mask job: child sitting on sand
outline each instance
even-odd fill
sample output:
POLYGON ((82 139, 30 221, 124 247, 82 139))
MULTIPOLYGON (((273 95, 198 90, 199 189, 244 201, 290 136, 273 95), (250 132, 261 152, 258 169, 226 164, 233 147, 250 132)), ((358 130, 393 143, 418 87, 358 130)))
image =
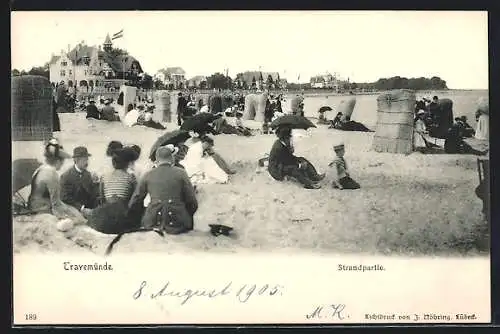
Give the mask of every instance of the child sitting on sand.
POLYGON ((343 143, 339 143, 333 146, 336 156, 334 160, 328 166, 336 166, 336 179, 333 181, 332 186, 339 189, 359 189, 360 185, 350 177, 348 170, 347 164, 344 158, 345 151, 345 147, 343 143))

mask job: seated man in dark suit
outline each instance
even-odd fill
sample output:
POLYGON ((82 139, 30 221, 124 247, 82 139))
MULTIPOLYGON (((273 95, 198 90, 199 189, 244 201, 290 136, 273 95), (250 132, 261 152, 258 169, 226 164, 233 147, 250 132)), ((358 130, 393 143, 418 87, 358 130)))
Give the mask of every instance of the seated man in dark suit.
POLYGON ((99 120, 100 118, 100 114, 95 104, 95 100, 92 98, 90 98, 89 101, 89 105, 87 105, 86 110, 86 117, 87 119, 91 118, 99 120))
POLYGON ((86 147, 81 146, 75 148, 73 153, 74 165, 62 174, 61 179, 61 198, 63 202, 76 208, 81 211, 83 208, 92 209, 97 206, 98 188, 98 182, 97 177, 93 177, 87 169, 88 167, 88 158, 91 156, 86 147))
POLYGON ((276 134, 277 132, 278 139, 274 144, 269 155, 268 170, 271 176, 278 181, 282 181, 286 176, 290 176, 296 179, 307 189, 317 189, 321 188, 318 182, 325 178, 325 174, 318 174, 313 165, 306 159, 302 157, 297 157, 292 154, 294 150, 291 141, 291 129, 287 128, 278 128, 276 134))
POLYGON ((178 234, 187 232, 193 229, 193 217, 198 208, 198 204, 193 186, 189 178, 184 169, 175 166, 175 156, 178 150, 168 145, 157 148, 156 154, 157 167, 152 169, 143 176, 129 202, 129 210, 135 210, 138 206, 142 206, 145 198, 148 193, 151 197, 151 201, 144 213, 142 220, 142 227, 147 228, 158 228, 162 229, 169 234, 178 234))

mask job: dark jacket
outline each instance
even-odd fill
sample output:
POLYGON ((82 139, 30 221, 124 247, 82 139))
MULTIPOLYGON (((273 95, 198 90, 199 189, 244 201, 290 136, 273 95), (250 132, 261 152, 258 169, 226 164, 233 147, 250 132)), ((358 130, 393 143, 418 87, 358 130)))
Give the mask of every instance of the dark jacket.
POLYGON ((61 175, 61 200, 65 203, 74 207, 80 210, 83 204, 87 208, 95 208, 97 204, 97 199, 98 189, 96 185, 93 181, 90 172, 86 171, 78 172, 74 166, 73 166, 61 175))
POLYGON ((115 109, 110 105, 105 105, 102 110, 102 114, 101 119, 109 121, 118 121, 119 119, 120 118, 116 115, 115 114, 115 109))
POLYGON ((53 131, 61 131, 60 124, 60 120, 57 111, 57 104, 54 98, 53 97, 52 107, 53 125, 53 131))
POLYGON ((184 115, 185 112, 187 107, 187 100, 182 96, 178 98, 177 113, 180 115, 184 115))
POLYGON ((279 99, 276 101, 275 110, 275 111, 281 113, 283 112, 281 102, 279 99))
POLYGON ((285 166, 294 166, 298 165, 298 158, 294 156, 288 147, 283 144, 280 140, 276 140, 270 152, 269 157, 268 166, 268 170, 271 176, 275 179, 279 181, 283 180, 285 175, 283 170, 285 166))
POLYGON ((142 221, 143 228, 152 228, 158 223, 157 219, 159 214, 168 215, 170 219, 184 231, 193 230, 193 215, 197 211, 198 205, 193 186, 188 176, 184 170, 178 167, 166 165, 161 165, 146 173, 140 181, 129 203, 129 210, 134 210, 138 205, 142 205, 144 199, 149 192, 151 201, 145 211, 142 221))
POLYGON ((100 114, 97 108, 94 104, 91 104, 86 107, 86 118, 89 118, 100 119, 100 114))
POLYGON ((269 101, 271 100, 267 99, 264 113, 265 121, 267 122, 271 122, 274 115, 274 104, 269 101))

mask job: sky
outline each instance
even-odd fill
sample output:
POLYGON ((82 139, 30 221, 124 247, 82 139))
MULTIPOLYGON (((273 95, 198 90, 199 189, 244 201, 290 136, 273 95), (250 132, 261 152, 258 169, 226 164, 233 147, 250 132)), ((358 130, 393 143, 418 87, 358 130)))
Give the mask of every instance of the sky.
POLYGON ((380 78, 398 75, 404 77, 428 77, 437 76, 446 81, 450 89, 488 89, 488 35, 487 12, 471 11, 173 11, 95 11, 63 12, 38 11, 34 12, 11 12, 11 68, 28 70, 34 66, 41 66, 49 60, 52 54, 58 54, 82 41, 89 45, 101 45, 108 33, 112 35, 124 29, 123 38, 114 41, 114 46, 125 49, 140 62, 145 72, 152 74, 165 67, 180 66, 185 70, 188 78, 198 75, 208 75, 228 68, 230 77, 247 70, 277 71, 290 82, 308 82, 311 76, 328 72, 334 73, 353 82, 374 82, 380 78))

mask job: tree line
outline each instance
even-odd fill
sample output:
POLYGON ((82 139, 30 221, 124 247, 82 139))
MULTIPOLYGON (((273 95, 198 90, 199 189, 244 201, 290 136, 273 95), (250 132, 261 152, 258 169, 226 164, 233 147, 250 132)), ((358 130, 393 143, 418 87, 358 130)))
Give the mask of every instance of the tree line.
POLYGON ((355 89, 370 90, 377 90, 382 91, 396 89, 427 90, 447 90, 448 88, 446 82, 439 77, 435 76, 428 78, 423 77, 415 78, 408 78, 397 76, 389 78, 382 78, 372 83, 351 83, 349 88, 353 90, 355 89))

